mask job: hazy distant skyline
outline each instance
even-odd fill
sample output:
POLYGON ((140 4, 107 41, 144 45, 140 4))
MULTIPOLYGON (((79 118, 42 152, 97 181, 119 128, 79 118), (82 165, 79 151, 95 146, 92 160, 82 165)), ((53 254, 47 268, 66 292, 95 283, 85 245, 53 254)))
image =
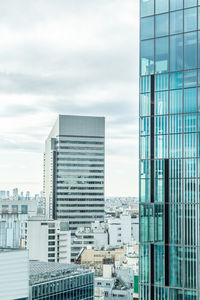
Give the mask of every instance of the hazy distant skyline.
POLYGON ((0 152, 0 190, 11 190, 17 186, 21 190, 30 190, 32 194, 40 192, 42 188, 44 142, 59 114, 106 116, 106 196, 138 196, 138 65, 139 49, 138 45, 139 27, 138 15, 139 11, 139 0, 62 0, 58 1, 48 0, 38 1, 23 0, 15 1, 7 0, 0 3, 1 34, 0 47, 0 152))

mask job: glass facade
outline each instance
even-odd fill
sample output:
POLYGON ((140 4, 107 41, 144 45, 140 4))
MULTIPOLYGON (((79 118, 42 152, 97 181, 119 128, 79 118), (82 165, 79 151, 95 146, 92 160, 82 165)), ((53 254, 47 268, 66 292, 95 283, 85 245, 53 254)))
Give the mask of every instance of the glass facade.
POLYGON ((147 300, 183 300, 187 299, 194 300, 200 299, 200 262, 199 258, 200 248, 199 230, 200 226, 199 217, 200 209, 199 205, 200 185, 200 136, 199 132, 200 126, 200 69, 200 0, 140 0, 140 300, 147 300))
POLYGON ((31 292, 30 299, 35 300, 77 300, 94 300, 94 273, 89 273, 87 274, 70 276, 67 278, 62 277, 54 280, 45 281, 40 283, 34 284, 31 288, 31 292))

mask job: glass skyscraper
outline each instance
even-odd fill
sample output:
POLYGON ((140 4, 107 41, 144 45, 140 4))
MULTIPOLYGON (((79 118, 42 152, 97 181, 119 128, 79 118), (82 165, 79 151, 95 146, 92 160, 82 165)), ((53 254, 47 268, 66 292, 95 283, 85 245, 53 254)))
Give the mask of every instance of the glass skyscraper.
POLYGON ((200 299, 200 238, 199 233, 200 207, 199 203, 200 183, 200 83, 200 60, 200 0, 140 0, 140 116, 140 299, 145 300, 155 299, 160 300, 168 299, 173 300, 193 300, 200 299))

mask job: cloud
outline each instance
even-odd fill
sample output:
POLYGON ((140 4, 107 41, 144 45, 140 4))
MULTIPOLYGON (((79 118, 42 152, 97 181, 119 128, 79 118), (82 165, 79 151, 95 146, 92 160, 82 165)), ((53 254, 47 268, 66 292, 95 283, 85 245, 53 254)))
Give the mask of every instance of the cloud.
MULTIPOLYGON (((58 114, 102 115, 106 117, 106 153, 110 160, 108 174, 116 173, 118 162, 124 173, 130 173, 130 165, 134 165, 137 160, 138 126, 138 34, 138 1, 128 0, 62 0, 58 1, 48 0, 22 0, 16 1, 8 0, 0 2, 0 17, 1 21, 0 34, 0 99, 1 103, 0 112, 0 154, 4 155, 6 160, 11 154, 14 162, 15 151, 27 152, 34 161, 33 153, 42 153, 44 141, 56 119, 58 114)), ((109 175, 108 184, 109 194, 123 192, 117 189, 114 180, 109 175)), ((129 185, 124 193, 137 193, 137 187, 129 185)), ((23 163, 20 159, 16 156, 19 166, 23 163)), ((16 179, 12 177, 8 180, 12 182, 16 179)), ((36 182, 29 177, 29 182, 36 182)), ((27 169, 24 174, 31 171, 27 169)), ((115 176, 115 180, 121 180, 115 176)), ((21 182, 26 182, 21 178, 21 182)), ((34 162, 31 167, 34 168, 34 162)))

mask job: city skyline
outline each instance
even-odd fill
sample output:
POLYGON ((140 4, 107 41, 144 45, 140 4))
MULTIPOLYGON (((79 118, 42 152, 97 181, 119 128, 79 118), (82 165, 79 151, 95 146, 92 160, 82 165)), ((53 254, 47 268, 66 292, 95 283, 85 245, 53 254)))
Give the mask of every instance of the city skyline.
POLYGON ((42 176, 44 141, 49 131, 59 114, 106 116, 106 169, 105 196, 138 196, 138 78, 138 59, 139 5, 138 1, 121 1, 117 0, 97 1, 77 1, 76 2, 66 1, 61 1, 59 5, 45 1, 30 4, 26 1, 20 1, 17 6, 9 1, 0 4, 2 19, 2 35, 0 56, 2 81, 0 94, 1 102, 0 139, 1 143, 0 154, 0 161, 1 169, 0 182, 1 190, 12 190, 16 185, 21 190, 30 190, 31 194, 38 193, 42 188, 42 176))

